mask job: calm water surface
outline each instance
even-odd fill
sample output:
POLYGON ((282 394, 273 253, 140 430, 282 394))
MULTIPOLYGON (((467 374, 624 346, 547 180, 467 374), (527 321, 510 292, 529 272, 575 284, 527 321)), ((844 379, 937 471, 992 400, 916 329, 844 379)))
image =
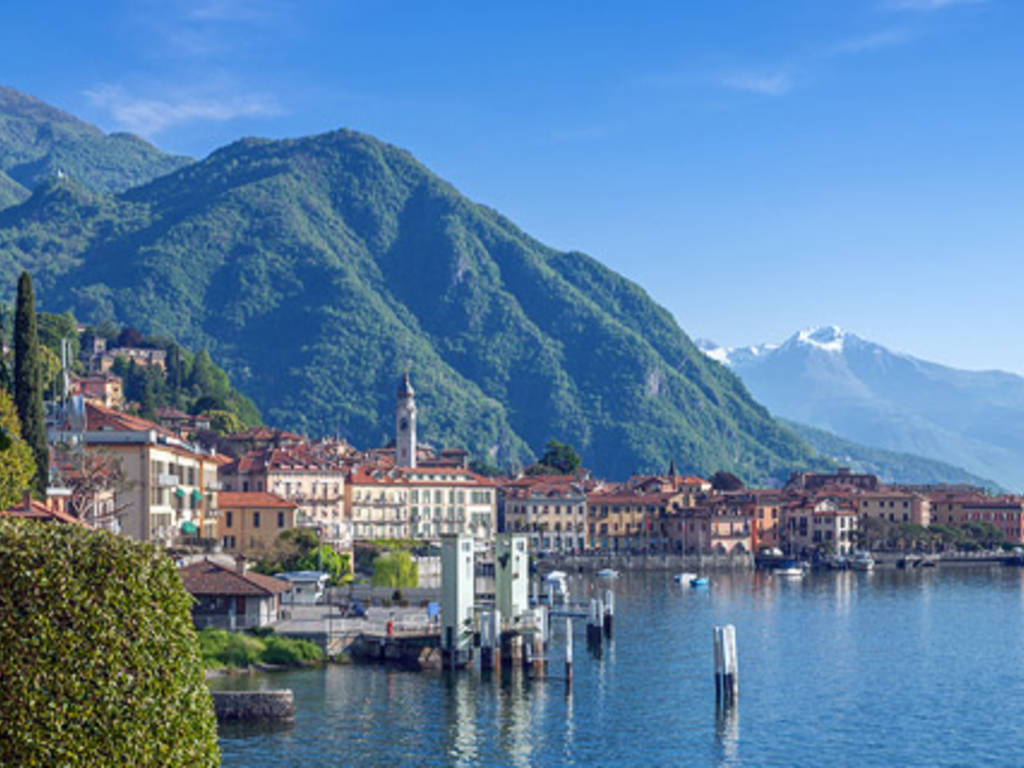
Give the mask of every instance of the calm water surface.
MULTIPOLYGON (((970 570, 880 571, 869 573, 815 573, 798 582, 758 573, 720 574, 707 592, 680 587, 663 573, 622 574, 617 583, 616 637, 598 660, 586 652, 582 625, 577 627, 574 685, 569 696, 561 680, 531 681, 518 674, 498 685, 469 671, 456 674, 408 672, 379 667, 350 666, 259 676, 229 683, 237 687, 288 687, 294 689, 298 716, 292 726, 279 729, 221 731, 224 766, 658 765, 719 766, 1024 766, 1024 726, 1015 705, 1024 699, 1024 670, 1021 659, 1024 618, 1024 572, 1013 567, 970 570), (715 714, 710 627, 724 622, 737 626, 741 692, 736 712, 724 717, 715 714)), ((551 674, 561 674, 561 636, 555 636, 551 674)), ((587 593, 591 580, 572 582, 574 599, 587 593)))

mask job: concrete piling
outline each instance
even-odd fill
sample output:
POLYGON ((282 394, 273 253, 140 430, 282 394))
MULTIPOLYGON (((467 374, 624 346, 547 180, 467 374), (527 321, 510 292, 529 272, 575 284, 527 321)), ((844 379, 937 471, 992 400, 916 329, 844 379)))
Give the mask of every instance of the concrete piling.
POLYGON ((573 660, 573 634, 572 619, 568 616, 565 620, 566 624, 565 653, 565 668, 566 686, 567 692, 571 689, 573 660))
POLYGON ((731 625, 715 626, 713 632, 716 704, 728 706, 734 705, 738 697, 738 662, 735 627, 731 625))

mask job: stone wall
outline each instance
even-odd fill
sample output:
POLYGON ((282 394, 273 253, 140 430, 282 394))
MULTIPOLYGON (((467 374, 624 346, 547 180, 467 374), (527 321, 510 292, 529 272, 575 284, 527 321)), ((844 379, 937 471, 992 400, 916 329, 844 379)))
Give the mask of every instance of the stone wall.
POLYGON ((212 691, 215 712, 219 722, 291 721, 294 717, 295 709, 293 693, 289 688, 280 690, 252 691, 212 691))

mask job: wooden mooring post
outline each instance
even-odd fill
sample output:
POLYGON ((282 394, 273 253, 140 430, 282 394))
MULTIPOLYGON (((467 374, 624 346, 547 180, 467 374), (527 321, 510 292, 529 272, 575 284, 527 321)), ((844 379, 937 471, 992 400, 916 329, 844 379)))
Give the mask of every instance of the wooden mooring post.
POLYGON ((716 703, 725 706, 730 706, 735 703, 738 697, 738 660, 736 646, 736 636, 734 624, 713 627, 714 661, 716 703))
POLYGON ((535 609, 540 624, 539 631, 534 633, 534 649, 533 653, 534 657, 534 669, 537 674, 543 674, 548 647, 549 622, 548 607, 539 605, 535 609))
POLYGON ((589 602, 589 609, 587 617, 586 632, 587 645, 590 650, 596 654, 600 654, 602 638, 601 617, 601 610, 600 601, 595 598, 591 598, 589 602))
POLYGON ((611 638, 613 633, 614 607, 614 593, 610 588, 605 593, 604 609, 603 616, 603 630, 606 637, 611 638))

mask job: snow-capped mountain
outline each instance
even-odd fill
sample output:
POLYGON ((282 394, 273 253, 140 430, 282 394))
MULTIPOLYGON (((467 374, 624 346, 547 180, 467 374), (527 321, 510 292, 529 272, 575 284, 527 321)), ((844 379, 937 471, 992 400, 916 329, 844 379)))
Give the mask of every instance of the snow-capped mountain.
POLYGON ((895 352, 832 325, 802 330, 779 344, 763 344, 750 347, 723 348, 706 341, 697 342, 704 353, 735 370, 755 397, 776 415, 833 432, 841 437, 885 449, 913 453, 947 462, 1013 489, 1024 489, 1024 377, 997 371, 974 372, 951 368, 895 352))

